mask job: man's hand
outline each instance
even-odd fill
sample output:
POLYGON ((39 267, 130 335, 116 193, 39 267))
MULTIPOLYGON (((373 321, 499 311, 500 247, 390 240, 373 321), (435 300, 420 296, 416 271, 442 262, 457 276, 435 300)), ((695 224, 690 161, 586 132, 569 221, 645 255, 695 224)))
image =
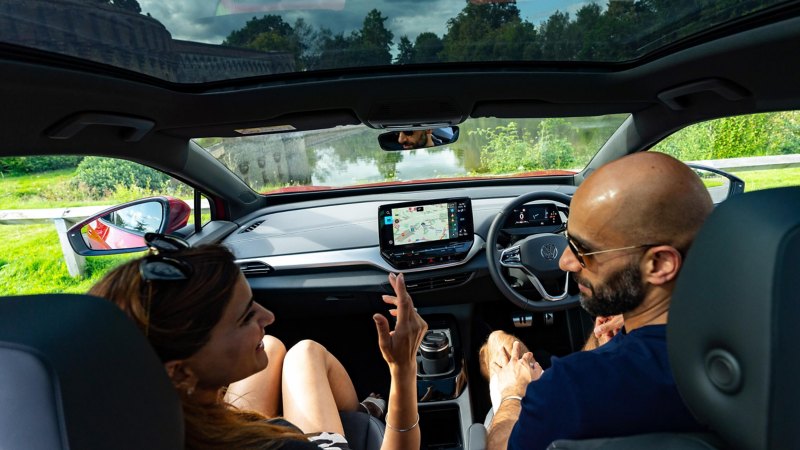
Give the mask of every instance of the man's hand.
POLYGON ((599 342, 599 346, 606 343, 620 331, 624 324, 624 320, 622 315, 614 315, 616 316, 600 317, 596 317, 594 333, 599 342))
POLYGON ((536 380, 541 376, 542 370, 540 365, 534 360, 533 356, 530 352, 520 355, 520 343, 516 340, 513 344, 510 357, 506 352, 505 348, 501 346, 498 350, 497 356, 495 360, 492 364, 492 370, 498 377, 498 384, 502 399, 510 396, 524 396, 528 385, 532 381, 536 380))
MULTIPOLYGON (((492 362, 491 371, 497 375, 501 399, 505 399, 511 396, 523 397, 530 382, 537 380, 542 374, 541 366, 533 359, 533 354, 529 352, 520 356, 520 343, 516 341, 512 345, 511 355, 507 354, 504 347, 500 347, 494 362, 492 362)), ((505 450, 508 446, 508 440, 521 411, 521 402, 516 399, 509 399, 504 402, 502 401, 493 419, 487 438, 487 450, 505 450)))

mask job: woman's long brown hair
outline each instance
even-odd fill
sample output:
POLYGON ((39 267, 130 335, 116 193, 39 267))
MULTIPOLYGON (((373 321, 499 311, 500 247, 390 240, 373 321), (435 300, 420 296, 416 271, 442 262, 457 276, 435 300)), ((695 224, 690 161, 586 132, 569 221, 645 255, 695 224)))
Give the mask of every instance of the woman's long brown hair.
MULTIPOLYGON (((222 245, 208 245, 173 253, 168 256, 187 262, 194 269, 189 279, 177 281, 143 281, 139 273, 140 258, 130 261, 114 269, 93 287, 88 294, 108 299, 122 309, 142 331, 163 362, 189 358, 209 341, 212 328, 219 322, 230 299, 241 272, 235 263, 233 254, 222 245)), ((283 439, 308 440, 294 428, 266 424, 267 417, 255 411, 242 411, 221 401, 217 406, 200 404, 184 393, 179 391, 183 407, 186 433, 186 448, 192 450, 270 448, 278 447, 283 439)))

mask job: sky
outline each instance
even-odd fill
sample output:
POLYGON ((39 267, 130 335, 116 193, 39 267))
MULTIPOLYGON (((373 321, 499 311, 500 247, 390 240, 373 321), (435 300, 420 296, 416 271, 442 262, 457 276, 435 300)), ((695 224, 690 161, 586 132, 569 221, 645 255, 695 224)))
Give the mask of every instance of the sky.
MULTIPOLYGON (((219 44, 231 31, 242 28, 253 16, 261 17, 266 14, 280 14, 286 22, 293 24, 297 18, 302 17, 316 29, 323 27, 331 29, 334 33, 343 32, 347 34, 361 27, 364 18, 369 11, 376 7, 384 17, 389 17, 386 25, 394 34, 394 54, 401 35, 406 35, 413 41, 421 32, 435 32, 440 38, 446 31, 446 21, 455 16, 466 6, 465 0, 236 0, 241 5, 282 5, 287 10, 239 14, 214 17, 219 0, 139 0, 143 13, 149 13, 167 27, 173 38, 213 44, 219 44), (315 5, 330 8, 344 7, 338 10, 326 9, 287 9, 296 7, 305 8, 315 5)), ((537 25, 558 10, 568 12, 572 15, 582 6, 593 0, 518 0, 517 5, 521 12, 521 17, 537 25)), ((600 1, 602 7, 606 2, 600 1)))

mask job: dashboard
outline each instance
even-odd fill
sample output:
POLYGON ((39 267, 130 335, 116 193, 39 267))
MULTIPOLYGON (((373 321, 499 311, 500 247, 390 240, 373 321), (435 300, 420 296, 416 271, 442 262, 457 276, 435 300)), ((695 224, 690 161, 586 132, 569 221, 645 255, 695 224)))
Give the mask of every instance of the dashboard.
MULTIPOLYGON (((421 272, 465 264, 480 254, 491 222, 502 207, 518 195, 537 190, 557 191, 571 195, 575 186, 508 186, 500 187, 465 189, 455 191, 468 196, 435 197, 443 191, 376 195, 292 204, 266 208, 241 220, 239 229, 225 238, 222 243, 232 250, 240 264, 260 262, 267 265, 278 275, 296 270, 336 268, 360 266, 380 269, 384 271, 421 272), (387 254, 436 248, 441 244, 467 245, 466 254, 457 261, 437 261, 433 264, 421 266, 399 265, 397 260, 387 254), (423 220, 438 209, 438 214, 446 210, 447 218, 436 216, 433 222, 424 226, 420 235, 417 228, 406 239, 405 228, 395 227, 394 217, 402 217, 419 217, 423 220), (392 224, 387 224, 387 211, 392 211, 392 224), (395 229, 400 230, 400 241, 395 240, 395 229), (447 237, 442 226, 447 225, 447 237)), ((511 216, 505 230, 511 234, 537 228, 559 227, 566 217, 560 207, 549 202, 545 205, 534 204, 511 216)))
MULTIPOLYGON (((496 215, 509 201, 525 193, 536 191, 553 191, 571 195, 576 187, 552 185, 481 187, 456 190, 423 191, 338 198, 267 207, 238 221, 238 228, 223 239, 222 243, 232 251, 249 282, 255 297, 267 300, 272 310, 284 317, 303 317, 373 312, 383 307, 381 295, 393 292, 387 278, 389 272, 404 272, 408 289, 414 296, 416 305, 423 307, 443 306, 504 299, 489 275, 485 254, 485 238, 496 215), (407 218, 427 217, 426 204, 448 212, 447 219, 436 216, 424 240, 405 242, 394 240, 394 209, 415 208, 404 213, 407 218), (451 255, 431 256, 426 251, 443 245, 462 246, 451 255), (391 254, 411 250, 406 260, 391 254), (392 211, 392 225, 386 223, 386 211, 392 211), (458 209, 459 200, 462 208, 451 216, 449 209, 458 209), (446 237, 441 225, 449 226, 446 237), (456 221, 456 231, 452 231, 452 220, 456 221)), ((526 232, 533 228, 543 231, 559 220, 566 221, 565 205, 555 204, 559 217, 553 218, 549 212, 546 225, 530 223, 539 219, 534 202, 529 213, 527 204, 524 211, 529 223, 507 223, 503 230, 505 239, 515 239, 514 234, 526 232)), ((552 202, 544 202, 546 211, 552 212, 552 202)))

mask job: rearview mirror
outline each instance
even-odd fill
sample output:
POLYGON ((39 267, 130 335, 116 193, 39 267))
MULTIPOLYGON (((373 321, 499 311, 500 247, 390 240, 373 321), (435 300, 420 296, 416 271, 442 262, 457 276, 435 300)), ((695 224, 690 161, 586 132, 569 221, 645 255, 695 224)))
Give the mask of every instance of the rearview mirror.
POLYGON ((419 127, 411 129, 384 133, 378 136, 379 146, 386 151, 394 151, 411 150, 446 145, 456 142, 458 138, 459 129, 456 125, 452 127, 429 129, 423 129, 419 127))
POLYGON ((706 166, 691 164, 687 164, 701 179, 708 190, 714 204, 719 204, 734 195, 744 193, 745 187, 745 182, 736 176, 718 169, 706 166))
POLYGON ((152 197, 122 204, 103 211, 76 224, 68 230, 67 236, 71 246, 76 253, 83 256, 96 256, 135 252, 147 250, 144 240, 144 234, 149 232, 167 234, 186 225, 191 212, 190 206, 182 200, 170 197, 152 197))

